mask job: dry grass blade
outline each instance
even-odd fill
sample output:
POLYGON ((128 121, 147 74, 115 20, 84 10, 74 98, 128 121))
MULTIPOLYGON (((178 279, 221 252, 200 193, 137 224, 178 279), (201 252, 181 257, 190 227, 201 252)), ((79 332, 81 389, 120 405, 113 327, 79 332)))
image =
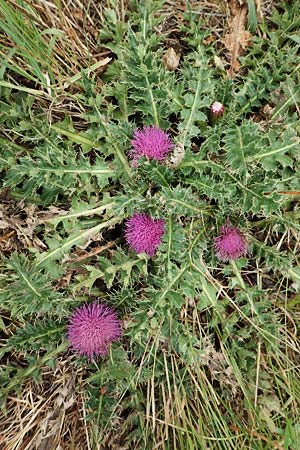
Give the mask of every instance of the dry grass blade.
POLYGON ((92 71, 99 73, 104 70, 110 60, 109 58, 102 59, 103 51, 99 51, 98 32, 100 26, 101 16, 96 5, 91 2, 87 5, 78 2, 61 2, 43 1, 35 2, 31 0, 20 2, 10 1, 0 5, 2 24, 6 32, 1 37, 1 43, 0 54, 15 70, 19 74, 27 72, 28 79, 39 81, 43 86, 48 87, 51 95, 51 89, 58 86, 66 88, 65 83, 69 86, 81 77, 81 70, 92 71), (31 44, 26 40, 22 41, 23 36, 32 33, 33 39, 31 44), (17 56, 11 59, 10 52, 17 51, 17 56), (21 52, 22 47, 27 52, 21 52), (32 70, 34 64, 36 71, 32 70))
POLYGON ((6 415, 0 414, 0 448, 4 450, 45 450, 56 449, 67 450, 72 449, 75 441, 77 450, 85 450, 90 448, 85 424, 82 420, 82 415, 83 400, 75 385, 81 374, 78 368, 75 375, 71 366, 65 361, 61 361, 59 365, 55 371, 45 369, 42 376, 42 382, 39 386, 30 379, 20 394, 8 398, 6 415))

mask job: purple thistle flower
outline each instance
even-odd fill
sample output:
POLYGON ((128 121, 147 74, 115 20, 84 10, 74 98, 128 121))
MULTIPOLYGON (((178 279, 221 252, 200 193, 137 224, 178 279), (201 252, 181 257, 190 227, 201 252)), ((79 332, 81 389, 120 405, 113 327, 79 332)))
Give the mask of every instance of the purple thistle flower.
POLYGON ((218 116, 222 116, 224 112, 224 107, 222 103, 217 101, 211 105, 211 111, 212 115, 216 117, 218 116))
POLYGON ((165 159, 167 155, 172 149, 174 145, 168 133, 164 131, 157 127, 149 126, 150 127, 145 127, 141 130, 134 131, 134 137, 132 141, 131 140, 132 147, 129 153, 133 160, 132 165, 137 167, 137 160, 144 156, 150 160, 154 159, 159 161, 165 159))
POLYGON ((247 253, 248 247, 245 236, 243 234, 239 229, 233 226, 229 223, 221 227, 221 235, 214 239, 214 245, 217 257, 221 260, 224 261, 234 260, 239 258, 247 253))
POLYGON ((134 249, 138 253, 146 252, 150 257, 154 256, 157 249, 161 242, 161 237, 164 232, 165 221, 162 219, 153 219, 149 216, 147 214, 135 212, 133 216, 126 223, 125 237, 130 247, 134 249))
POLYGON ((121 336, 121 324, 117 317, 116 313, 110 308, 96 301, 92 303, 83 305, 76 309, 70 319, 68 327, 68 336, 71 348, 76 351, 81 355, 85 355, 90 359, 97 356, 103 356, 107 354, 110 344, 121 336))

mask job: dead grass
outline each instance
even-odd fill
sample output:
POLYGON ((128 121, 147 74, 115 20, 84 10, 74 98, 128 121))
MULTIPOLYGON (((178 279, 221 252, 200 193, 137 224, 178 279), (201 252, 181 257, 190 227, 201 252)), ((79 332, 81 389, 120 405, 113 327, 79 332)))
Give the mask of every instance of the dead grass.
MULTIPOLYGON (((15 0, 9 0, 9 4, 17 11, 21 12, 42 32, 46 29, 54 29, 59 31, 62 36, 56 43, 53 54, 57 63, 52 65, 56 68, 56 73, 59 78, 62 72, 75 73, 96 62, 103 57, 103 51, 99 45, 98 40, 98 35, 102 18, 102 12, 105 4, 91 0, 87 2, 82 2, 78 0, 61 2, 40 0, 37 2, 30 0, 25 3, 29 6, 25 8, 21 6, 15 0)), ((49 43, 52 35, 45 35, 45 41, 49 43)), ((10 46, 14 46, 11 41, 10 46)))
POLYGON ((61 359, 55 370, 45 368, 41 376, 42 381, 38 384, 30 380, 23 386, 23 390, 18 395, 10 396, 7 402, 7 414, 0 413, 0 450, 7 450, 87 450, 91 449, 85 420, 86 412, 84 408, 84 399, 80 387, 83 375, 83 369, 73 369, 69 359, 61 359))

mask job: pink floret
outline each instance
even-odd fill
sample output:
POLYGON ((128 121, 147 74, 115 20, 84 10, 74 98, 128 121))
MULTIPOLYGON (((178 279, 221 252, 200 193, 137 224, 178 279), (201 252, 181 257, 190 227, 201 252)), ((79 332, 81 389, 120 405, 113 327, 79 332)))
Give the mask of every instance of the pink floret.
POLYGON ((117 317, 116 313, 110 308, 97 301, 90 304, 86 304, 76 309, 69 321, 68 330, 68 336, 70 343, 70 347, 80 355, 84 355, 91 359, 98 356, 103 356, 107 354, 111 343, 119 339, 121 335, 121 324, 117 317))
POLYGON ((148 256, 153 257, 157 249, 161 242, 161 238, 164 232, 165 221, 162 219, 153 219, 149 216, 147 214, 135 212, 133 216, 127 221, 126 225, 125 236, 128 243, 137 253, 141 253, 145 252, 148 256))
POLYGON ((219 116, 223 115, 224 111, 224 107, 222 103, 217 101, 211 105, 211 113, 215 116, 219 116))
POLYGON ((137 166, 137 160, 144 156, 150 160, 154 159, 158 161, 164 160, 168 154, 172 149, 174 145, 168 133, 164 131, 157 127, 152 126, 148 127, 144 127, 143 129, 135 131, 133 140, 131 141, 132 147, 129 154, 133 159, 132 165, 135 167, 137 166))
POLYGON ((221 260, 224 261, 234 260, 246 255, 248 247, 245 237, 241 231, 237 228, 229 224, 221 226, 221 233, 219 237, 215 238, 214 245, 217 257, 221 260))

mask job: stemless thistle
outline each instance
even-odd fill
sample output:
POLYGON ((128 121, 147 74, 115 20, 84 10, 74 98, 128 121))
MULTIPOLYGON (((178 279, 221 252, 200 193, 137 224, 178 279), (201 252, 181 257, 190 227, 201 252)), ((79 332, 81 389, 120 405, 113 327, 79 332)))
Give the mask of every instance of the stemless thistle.
POLYGON ((211 105, 211 111, 212 115, 216 117, 221 116, 223 115, 224 111, 224 107, 222 103, 217 101, 211 105))
POLYGON ((245 237, 241 231, 237 227, 232 226, 229 222, 221 227, 221 234, 214 241, 214 245, 217 257, 221 260, 224 261, 234 260, 239 258, 247 253, 248 246, 245 237))
POLYGON ((125 236, 128 243, 137 253, 147 253, 150 257, 154 255, 157 249, 161 242, 161 238, 164 232, 165 221, 162 219, 153 219, 149 216, 147 214, 135 212, 133 216, 127 221, 126 225, 125 236))
POLYGON ((81 355, 84 355, 91 359, 98 356, 103 356, 107 354, 111 343, 119 339, 121 335, 121 324, 117 317, 116 313, 110 308, 96 301, 90 304, 86 304, 76 309, 69 321, 68 330, 68 336, 71 348, 81 355))
POLYGON ((143 129, 135 131, 133 140, 131 141, 132 147, 129 154, 133 159, 133 165, 136 166, 138 159, 144 156, 150 160, 153 159, 160 161, 165 159, 167 155, 172 149, 174 145, 168 133, 164 131, 157 127, 151 126, 149 127, 144 127, 143 129))

